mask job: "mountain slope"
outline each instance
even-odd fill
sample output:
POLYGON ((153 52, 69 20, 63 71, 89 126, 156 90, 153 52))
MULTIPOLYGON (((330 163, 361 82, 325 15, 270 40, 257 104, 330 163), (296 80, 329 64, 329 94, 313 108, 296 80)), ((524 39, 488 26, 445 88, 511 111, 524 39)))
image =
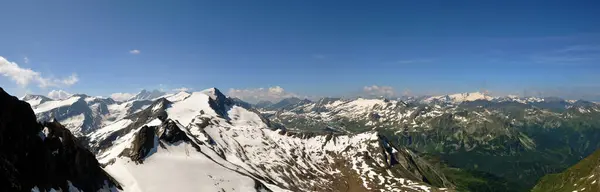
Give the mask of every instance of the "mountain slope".
POLYGON ((256 113, 235 105, 235 101, 214 88, 193 93, 181 100, 171 101, 164 99, 157 100, 148 108, 87 135, 101 162, 106 165, 106 171, 119 175, 118 180, 124 183, 125 188, 133 190, 174 189, 181 191, 194 191, 192 186, 184 184, 190 182, 202 182, 208 184, 202 188, 208 190, 257 190, 261 189, 277 191, 343 191, 347 190, 358 191, 448 191, 455 187, 438 170, 409 150, 392 145, 386 138, 374 132, 347 135, 296 133, 273 129, 256 113), (154 174, 154 169, 171 173, 168 175, 154 174), (157 183, 162 180, 173 181, 157 183))
POLYGON ((467 101, 485 100, 489 100, 493 98, 485 93, 478 92, 474 92, 472 93, 461 93, 448 95, 440 96, 435 96, 424 99, 423 101, 428 103, 431 102, 438 102, 455 103, 459 103, 467 101))
POLYGON ((142 90, 134 96, 127 101, 142 100, 151 100, 159 98, 167 94, 166 93, 158 90, 156 90, 148 91, 144 89, 142 90))
POLYGON ((63 126, 55 121, 38 124, 34 113, 29 104, 9 95, 0 87, 0 191, 30 191, 63 190, 76 191, 80 190, 89 191, 115 191, 120 185, 101 169, 93 154, 86 149, 84 145, 63 126))
POLYGON ((569 101, 552 98, 536 99, 535 98, 490 98, 473 100, 469 99, 461 102, 417 102, 407 103, 402 101, 385 99, 324 99, 287 109, 272 111, 262 109, 264 115, 268 117, 272 124, 290 130, 327 132, 332 130, 342 133, 359 133, 367 131, 378 131, 394 142, 410 148, 421 153, 427 153, 440 157, 443 162, 453 167, 484 172, 504 178, 511 182, 518 183, 525 188, 532 187, 539 178, 546 174, 563 170, 590 154, 600 146, 597 142, 600 137, 600 105, 583 101, 569 101))
POLYGON ((134 113, 144 109, 152 104, 152 100, 163 97, 172 100, 179 100, 184 98, 190 94, 183 92, 172 94, 166 94, 157 90, 151 91, 143 90, 132 98, 124 102, 119 102, 115 101, 110 98, 105 98, 89 96, 82 94, 77 94, 62 100, 53 100, 43 96, 35 95, 27 95, 22 99, 29 103, 33 108, 39 121, 48 121, 53 119, 57 120, 75 134, 81 136, 91 132, 98 128, 105 126, 134 113))
POLYGON ((598 150, 592 154, 573 166, 560 173, 544 176, 532 190, 534 192, 570 192, 577 191, 581 192, 586 191, 600 191, 600 150, 598 150))

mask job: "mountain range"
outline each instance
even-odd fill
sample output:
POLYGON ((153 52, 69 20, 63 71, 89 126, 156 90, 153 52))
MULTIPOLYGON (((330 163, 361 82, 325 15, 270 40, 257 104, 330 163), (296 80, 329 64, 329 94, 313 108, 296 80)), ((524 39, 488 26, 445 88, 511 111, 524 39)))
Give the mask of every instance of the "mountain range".
MULTIPOLYGON (((573 166, 600 147, 600 105, 592 102, 545 98, 508 96, 494 97, 479 92, 427 97, 395 99, 354 99, 324 98, 314 101, 296 98, 288 98, 276 103, 264 102, 249 104, 240 99, 228 97, 214 87, 198 92, 183 92, 167 94, 159 91, 142 91, 127 101, 76 94, 57 100, 38 95, 27 95, 14 102, 19 103, 19 110, 31 112, 21 115, 33 118, 19 120, 43 134, 45 129, 39 127, 60 127, 82 146, 77 149, 88 151, 105 173, 91 179, 95 181, 106 181, 104 185, 87 185, 68 177, 52 185, 38 183, 23 185, 27 188, 42 190, 63 189, 145 191, 527 191, 532 190, 545 191, 553 187, 560 191, 567 191, 555 186, 546 186, 557 176, 547 175, 567 171, 564 175, 572 175, 573 166)), ((583 161, 584 167, 597 166, 583 161)), ((24 179, 15 176, 13 184, 24 179)), ((1 110, 17 110, 3 106, 1 110)), ((580 174, 582 178, 590 175, 580 174)))

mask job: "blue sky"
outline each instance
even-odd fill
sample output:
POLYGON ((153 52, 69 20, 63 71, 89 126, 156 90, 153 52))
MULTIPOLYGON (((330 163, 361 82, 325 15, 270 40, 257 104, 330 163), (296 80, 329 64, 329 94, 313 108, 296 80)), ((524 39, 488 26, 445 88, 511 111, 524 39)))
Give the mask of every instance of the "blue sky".
POLYGON ((54 89, 62 89, 68 92, 107 96, 113 93, 133 93, 143 88, 168 90, 184 87, 197 90, 215 86, 226 92, 231 88, 246 94, 260 92, 259 88, 279 86, 291 95, 314 96, 340 96, 364 93, 365 87, 375 85, 397 94, 436 94, 485 90, 498 94, 521 93, 525 91, 574 98, 600 97, 600 1, 507 1, 488 3, 477 1, 439 1, 413 2, 405 1, 359 2, 337 1, 162 1, 53 1, 48 5, 39 1, 3 1, 1 13, 0 56, 24 69, 38 73, 27 84, 15 82, 15 70, 0 75, 0 85, 16 96, 28 92, 45 94, 54 89), (54 82, 40 87, 42 81, 54 82), (140 50, 135 55, 131 50, 140 50))

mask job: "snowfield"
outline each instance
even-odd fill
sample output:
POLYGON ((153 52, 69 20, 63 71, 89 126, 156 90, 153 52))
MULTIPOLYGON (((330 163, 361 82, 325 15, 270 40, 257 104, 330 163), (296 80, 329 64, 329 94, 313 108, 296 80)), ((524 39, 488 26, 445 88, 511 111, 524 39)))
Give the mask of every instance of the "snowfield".
POLYGON ((50 101, 37 105, 34 110, 34 113, 38 114, 39 113, 45 112, 59 107, 71 105, 76 102, 81 98, 77 96, 73 97, 71 97, 67 99, 63 100, 54 101, 50 101))
MULTIPOLYGON (((216 88, 187 94, 176 94, 165 98, 172 103, 166 107, 167 120, 148 119, 135 129, 116 137, 109 135, 126 130, 135 121, 127 119, 116 121, 111 124, 87 135, 93 143, 109 142, 113 145, 100 149, 97 155, 99 162, 106 165, 105 170, 116 178, 124 187, 125 191, 259 191, 265 188, 274 191, 317 191, 328 188, 333 185, 347 187, 352 186, 374 191, 446 191, 422 183, 420 175, 406 175, 409 171, 400 171, 406 166, 379 172, 382 167, 389 167, 387 157, 391 156, 382 154, 382 148, 390 148, 392 154, 396 155, 401 151, 381 141, 377 133, 371 132, 354 135, 310 135, 287 133, 269 128, 258 114, 238 106, 229 106, 225 117, 221 117, 208 102, 225 99, 218 97, 216 88), (165 132, 167 121, 174 121, 177 129, 181 130, 190 140, 170 143, 165 140, 158 140, 140 165, 122 153, 133 149, 136 136, 143 126, 158 126, 155 139, 165 132), (361 184, 349 183, 344 179, 357 179, 361 184), (362 154, 372 154, 368 159, 362 154), (402 173, 408 178, 401 178, 402 173)), ((384 103, 374 100, 360 100, 346 104, 360 110, 367 110, 384 103)), ((145 110, 160 114, 159 104, 145 110)), ((400 163, 415 161, 399 159, 400 163)), ((408 151, 403 153, 412 154, 408 151)))
POLYGON ((186 144, 182 143, 174 146, 168 146, 164 149, 159 147, 157 152, 146 159, 142 165, 138 165, 124 158, 118 158, 116 162, 106 167, 105 170, 116 178, 124 187, 124 191, 139 192, 152 192, 175 191, 185 192, 200 191, 255 191, 254 187, 255 183, 253 179, 245 176, 221 166, 200 153, 189 152, 194 148, 186 144))

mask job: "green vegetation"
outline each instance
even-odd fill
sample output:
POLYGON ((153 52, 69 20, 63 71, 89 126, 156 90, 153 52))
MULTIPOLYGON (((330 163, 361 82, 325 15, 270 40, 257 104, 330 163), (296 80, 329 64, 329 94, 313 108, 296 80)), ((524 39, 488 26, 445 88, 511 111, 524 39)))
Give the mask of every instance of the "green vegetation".
POLYGON ((544 176, 533 189, 532 192, 561 192, 584 191, 600 191, 600 149, 595 152, 575 165, 569 168, 565 171, 561 173, 544 176))
MULTIPOLYGON (((443 171, 462 191, 528 191, 535 186, 539 179, 546 175, 563 171, 600 148, 600 106, 588 102, 568 103, 564 101, 554 101, 531 103, 480 101, 466 102, 456 106, 450 105, 433 107, 427 103, 408 107, 399 107, 382 109, 375 107, 370 111, 350 116, 337 115, 333 113, 326 114, 332 120, 310 118, 301 114, 284 117, 286 126, 291 124, 300 129, 315 129, 314 125, 319 123, 354 133, 375 129, 394 143, 411 149, 422 154, 428 154, 438 157, 443 171), (372 121, 370 114, 377 113, 381 121, 372 121)), ((544 179, 553 178, 549 176, 544 179)))

